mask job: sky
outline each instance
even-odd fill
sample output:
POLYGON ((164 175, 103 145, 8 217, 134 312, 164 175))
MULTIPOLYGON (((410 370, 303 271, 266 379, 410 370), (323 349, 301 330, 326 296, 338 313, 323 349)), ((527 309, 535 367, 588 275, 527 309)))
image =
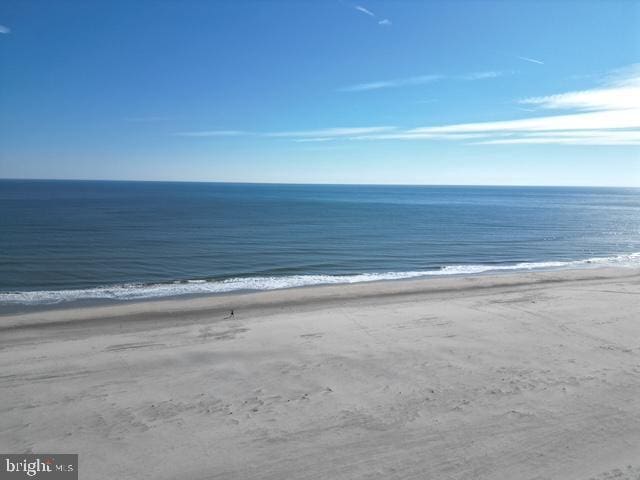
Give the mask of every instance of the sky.
POLYGON ((300 0, 295 1, 115 0, 5 0, 0 8, 0 178, 42 178, 317 183, 640 186, 640 2, 634 1, 394 1, 300 0))

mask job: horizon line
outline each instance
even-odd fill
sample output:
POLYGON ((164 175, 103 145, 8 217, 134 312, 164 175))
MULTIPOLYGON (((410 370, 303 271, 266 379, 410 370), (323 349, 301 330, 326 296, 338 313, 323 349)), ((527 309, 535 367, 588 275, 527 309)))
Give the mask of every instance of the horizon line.
POLYGON ((46 181, 71 182, 86 182, 153 183, 187 183, 210 184, 249 185, 281 185, 304 186, 356 186, 423 187, 506 187, 539 188, 623 188, 640 189, 640 185, 564 185, 556 184, 552 185, 520 184, 455 184, 439 183, 423 184, 401 183, 341 183, 319 182, 312 183, 308 182, 273 182, 202 180, 167 180, 113 179, 71 178, 50 178, 16 177, 11 178, 5 177, 0 177, 0 181, 33 181, 42 182, 46 181))

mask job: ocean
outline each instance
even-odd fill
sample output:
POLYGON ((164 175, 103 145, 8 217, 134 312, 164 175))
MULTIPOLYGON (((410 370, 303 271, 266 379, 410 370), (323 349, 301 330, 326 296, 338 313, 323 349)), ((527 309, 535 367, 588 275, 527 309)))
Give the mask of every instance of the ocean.
POLYGON ((166 296, 284 288, 333 283, 350 283, 376 280, 604 265, 640 265, 640 189, 624 188, 306 185, 145 182, 0 180, 0 304, 48 304, 91 299, 139 299, 166 296))

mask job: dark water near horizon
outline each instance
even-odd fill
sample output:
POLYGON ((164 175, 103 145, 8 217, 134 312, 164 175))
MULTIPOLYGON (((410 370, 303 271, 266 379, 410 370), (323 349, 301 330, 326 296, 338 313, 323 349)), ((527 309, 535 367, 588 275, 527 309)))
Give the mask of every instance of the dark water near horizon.
POLYGON ((140 298, 150 296, 272 288, 313 284, 518 269, 587 265, 585 260, 599 257, 598 264, 640 264, 640 215, 640 189, 619 188, 290 185, 92 181, 38 181, 0 180, 0 303, 35 303, 90 298, 140 298))

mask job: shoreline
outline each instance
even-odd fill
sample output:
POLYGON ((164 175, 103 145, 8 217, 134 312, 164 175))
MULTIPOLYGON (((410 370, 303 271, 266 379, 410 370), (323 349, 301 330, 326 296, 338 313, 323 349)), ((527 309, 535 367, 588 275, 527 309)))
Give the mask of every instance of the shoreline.
POLYGON ((471 478, 481 480, 540 478, 576 480, 640 477, 640 322, 640 268, 603 268, 501 275, 336 285, 192 299, 175 299, 40 312, 0 317, 0 394, 3 399, 0 417, 0 445, 4 451, 78 453, 82 479, 103 480, 114 478, 169 480, 187 478, 196 480, 369 479, 471 478))
POLYGON ((193 314, 216 313, 239 309, 260 310, 290 306, 302 307, 306 305, 322 307, 324 303, 334 301, 381 299, 388 297, 464 292, 470 290, 498 288, 524 288, 571 281, 595 281, 607 279, 640 277, 640 267, 611 267, 607 266, 551 270, 493 272, 469 275, 454 275, 439 277, 423 277, 373 281, 344 284, 323 284, 258 291, 184 295, 143 299, 127 300, 105 299, 104 303, 91 299, 85 300, 89 304, 79 305, 75 302, 64 302, 48 305, 29 305, 22 311, 4 313, 0 308, 0 331, 7 328, 36 326, 50 324, 60 325, 80 321, 87 321, 108 318, 115 320, 125 316, 133 320, 146 313, 155 314, 155 321, 161 320, 165 313, 171 314, 176 311, 193 314))
POLYGON ((278 276, 260 276, 232 277, 224 279, 198 279, 143 283, 126 283, 73 289, 10 291, 0 292, 0 316, 61 308, 75 308, 181 298, 191 299, 202 297, 251 293, 335 285, 344 285, 447 278, 461 278, 469 276, 492 276, 573 270, 609 268, 640 268, 640 251, 604 257, 594 257, 575 260, 531 261, 502 264, 455 264, 424 270, 350 273, 346 274, 301 274, 278 276))

